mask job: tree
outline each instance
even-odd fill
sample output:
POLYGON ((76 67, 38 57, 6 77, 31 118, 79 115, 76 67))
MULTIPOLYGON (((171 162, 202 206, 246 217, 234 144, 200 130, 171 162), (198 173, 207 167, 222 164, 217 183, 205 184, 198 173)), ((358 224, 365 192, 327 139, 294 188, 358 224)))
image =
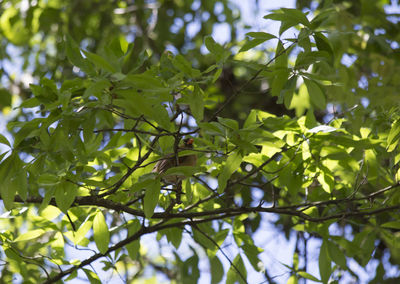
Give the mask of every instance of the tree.
POLYGON ((94 284, 102 281, 99 270, 117 273, 124 283, 158 273, 171 280, 182 283, 197 282, 200 276, 199 262, 206 257, 212 284, 222 281, 246 283, 252 276, 246 271, 261 271, 268 283, 277 281, 259 257, 263 250, 254 243, 254 235, 259 232, 266 216, 275 215, 275 229, 287 237, 297 239, 292 262, 285 264, 290 274, 290 284, 307 279, 327 283, 352 278, 359 281, 359 274, 349 263, 357 263, 363 268, 371 261, 377 261, 377 271, 368 279, 373 284, 395 277, 387 269, 399 266, 399 160, 400 119, 398 102, 399 28, 396 16, 385 11, 386 1, 297 1, 297 9, 283 8, 266 14, 265 20, 281 22, 278 35, 252 29, 241 42, 236 37, 239 20, 228 1, 171 1, 128 3, 124 1, 67 1, 29 2, 11 1, 1 7, 2 75, 1 107, 8 120, 7 133, 1 134, 0 193, 5 208, 1 220, 2 266, 1 281, 8 283, 20 279, 28 283, 65 281, 83 277, 94 284), (178 155, 196 154, 198 158, 197 166, 176 166, 161 175, 152 172, 155 163, 169 154, 177 160, 178 155), (149 235, 167 241, 172 257, 146 255, 144 239, 149 235), (231 42, 221 46, 211 35, 216 23, 227 22, 231 28, 231 42), (308 266, 307 242, 320 240, 318 273, 308 266), (15 57, 22 61, 20 73, 32 75, 33 83, 27 86, 9 71, 15 57), (195 149, 178 152, 179 144, 187 137, 194 137, 195 149), (240 252, 233 258, 227 255, 225 246, 229 235, 240 252), (186 177, 181 183, 166 184, 162 177, 175 174, 186 177), (86 257, 78 260, 74 255, 83 251, 86 257), (197 25, 197 32, 189 33, 190 25, 197 25), (191 255, 181 255, 183 245, 191 255))

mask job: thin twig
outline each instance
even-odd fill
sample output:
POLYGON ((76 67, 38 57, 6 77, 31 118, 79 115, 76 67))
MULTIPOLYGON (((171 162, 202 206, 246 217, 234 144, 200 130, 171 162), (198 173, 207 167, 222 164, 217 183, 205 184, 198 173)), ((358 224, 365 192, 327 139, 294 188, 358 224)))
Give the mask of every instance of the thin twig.
POLYGON ((248 283, 246 278, 240 271, 236 266, 226 254, 223 250, 218 244, 215 240, 201 230, 199 228, 196 224, 192 224, 192 228, 196 229, 199 232, 215 245, 218 249, 223 255, 227 260, 236 272, 245 283, 248 283))

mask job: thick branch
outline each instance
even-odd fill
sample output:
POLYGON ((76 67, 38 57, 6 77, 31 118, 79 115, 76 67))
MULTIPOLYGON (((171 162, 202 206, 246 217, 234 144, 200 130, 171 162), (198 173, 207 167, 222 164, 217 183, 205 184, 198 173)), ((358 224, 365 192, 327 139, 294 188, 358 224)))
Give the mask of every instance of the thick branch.
MULTIPOLYGON (((153 214, 152 219, 191 218, 202 218, 211 216, 215 216, 219 219, 222 219, 224 214, 230 214, 230 216, 235 216, 246 213, 272 213, 295 216, 308 221, 315 222, 344 218, 353 216, 370 215, 378 214, 384 212, 394 210, 400 208, 400 205, 385 207, 375 210, 342 211, 332 215, 318 217, 312 217, 302 212, 305 210, 299 208, 319 207, 334 204, 338 205, 348 202, 367 200, 374 198, 380 194, 400 186, 400 183, 394 185, 381 189, 364 197, 361 197, 349 199, 348 198, 298 204, 289 206, 275 207, 264 207, 260 206, 254 207, 244 207, 224 208, 213 210, 209 210, 197 212, 187 212, 187 211, 172 213, 174 212, 158 212, 153 214)), ((143 211, 135 209, 113 201, 95 196, 80 196, 75 199, 73 206, 79 206, 83 205, 94 206, 99 206, 120 212, 124 212, 135 216, 144 217, 143 211)), ((16 195, 15 202, 28 203, 42 203, 43 199, 42 197, 30 197, 25 201, 16 195)), ((51 205, 57 206, 54 197, 50 202, 51 205)))

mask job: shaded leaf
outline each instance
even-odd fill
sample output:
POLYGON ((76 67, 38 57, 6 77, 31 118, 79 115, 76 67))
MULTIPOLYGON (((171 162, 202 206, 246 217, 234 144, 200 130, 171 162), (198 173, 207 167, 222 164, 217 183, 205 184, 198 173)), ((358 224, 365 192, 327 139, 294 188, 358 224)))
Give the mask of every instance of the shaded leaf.
POLYGON ((143 200, 144 212, 146 218, 151 218, 154 213, 154 210, 157 204, 159 199, 160 189, 161 188, 160 181, 161 180, 157 179, 152 181, 147 185, 145 193, 145 196, 143 200))
POLYGON ((66 181, 64 181, 59 184, 58 185, 55 191, 55 200, 58 207, 62 212, 66 213, 67 211, 73 203, 77 195, 77 189, 74 184, 71 183, 66 181))
MULTIPOLYGON (((194 90, 192 94, 189 99, 189 103, 190 109, 192 113, 196 120, 196 121, 200 122, 203 118, 204 114, 204 108, 203 91, 196 85, 195 84, 194 90)), ((221 70, 223 69, 218 69, 221 70)))
MULTIPOLYGON (((134 241, 133 241, 126 245, 126 248, 128 252, 129 256, 132 260, 136 260, 137 259, 140 247, 140 243, 139 239, 134 241)), ((135 219, 131 221, 133 222, 129 222, 128 227, 128 235, 129 237, 136 233, 141 227, 140 221, 136 219, 135 219)))
POLYGON ((92 284, 100 284, 102 283, 99 278, 97 274, 92 271, 88 269, 83 268, 83 270, 88 278, 89 282, 92 284))
POLYGON ((224 167, 221 173, 218 178, 218 185, 219 183, 218 189, 218 193, 222 193, 224 190, 230 177, 240 166, 241 162, 243 158, 241 154, 237 152, 233 152, 228 158, 224 167))
POLYGON ((334 243, 330 241, 326 241, 327 246, 329 255, 331 259, 343 269, 345 269, 347 268, 345 255, 343 253, 338 246, 334 243))
POLYGON ((299 271, 297 274, 302 277, 306 279, 307 279, 317 282, 322 282, 319 279, 308 273, 304 271, 299 271))
POLYGON ((7 145, 7 146, 11 147, 11 144, 10 143, 4 135, 0 134, 0 143, 3 144, 7 145))
POLYGON ((226 283, 237 283, 235 282, 243 283, 247 283, 247 272, 240 254, 238 254, 233 261, 232 264, 229 269, 227 275, 226 283))
POLYGON ((325 240, 323 242, 320 248, 319 261, 319 272, 320 270, 321 279, 323 283, 328 283, 328 281, 330 277, 332 271, 331 270, 331 261, 329 257, 327 245, 325 240))
POLYGON ((220 283, 224 275, 224 270, 221 262, 217 256, 215 256, 209 259, 210 261, 211 279, 211 283, 214 284, 220 283))
POLYGON ((309 96, 311 101, 314 106, 320 109, 324 109, 326 106, 326 99, 324 94, 321 88, 318 84, 311 80, 304 78, 303 77, 305 85, 306 84, 309 96))

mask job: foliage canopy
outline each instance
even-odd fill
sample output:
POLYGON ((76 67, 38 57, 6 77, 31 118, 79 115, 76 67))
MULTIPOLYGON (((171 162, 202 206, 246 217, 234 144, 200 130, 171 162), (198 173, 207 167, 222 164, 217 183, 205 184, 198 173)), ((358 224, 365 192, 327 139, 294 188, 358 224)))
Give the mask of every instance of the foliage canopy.
POLYGON ((278 232, 296 243, 292 263, 285 263, 290 284, 307 279, 324 283, 361 278, 353 264, 363 267, 375 261, 377 269, 368 280, 373 283, 399 276, 387 272, 400 264, 400 219, 399 164, 400 116, 398 98, 400 66, 398 15, 387 12, 388 1, 297 1, 297 9, 282 8, 265 14, 265 21, 280 23, 277 35, 250 27, 245 39, 239 41, 240 15, 229 1, 136 1, 128 5, 125 1, 14 1, 2 2, 0 12, 1 106, 8 130, 1 134, 0 193, 4 208, 1 220, 1 282, 11 283, 13 279, 21 279, 26 283, 50 283, 83 277, 92 283, 102 283, 98 267, 128 283, 157 274, 179 283, 197 282, 202 274, 198 264, 206 257, 212 282, 245 283, 253 278, 256 270, 268 283, 279 281, 260 260, 264 250, 255 243, 254 236, 262 233, 264 223, 272 222, 278 232), (167 154, 178 155, 177 147, 184 137, 194 137, 195 149, 178 153, 198 155, 197 165, 172 168, 167 173, 186 176, 182 183, 166 185, 161 176, 151 172, 155 163, 167 154), (155 240, 172 253, 170 257, 147 255, 146 250, 154 244, 146 242, 146 235, 156 236, 155 240), (309 255, 307 242, 320 241, 317 270, 307 266, 309 255), (211 35, 221 23, 230 26, 230 42, 222 45, 211 35), (232 258, 225 253, 228 242, 237 248, 238 254, 232 258), (20 61, 20 69, 12 75, 10 65, 20 61), (21 78, 32 78, 30 86, 21 78), (84 258, 75 257, 84 250, 84 258))

